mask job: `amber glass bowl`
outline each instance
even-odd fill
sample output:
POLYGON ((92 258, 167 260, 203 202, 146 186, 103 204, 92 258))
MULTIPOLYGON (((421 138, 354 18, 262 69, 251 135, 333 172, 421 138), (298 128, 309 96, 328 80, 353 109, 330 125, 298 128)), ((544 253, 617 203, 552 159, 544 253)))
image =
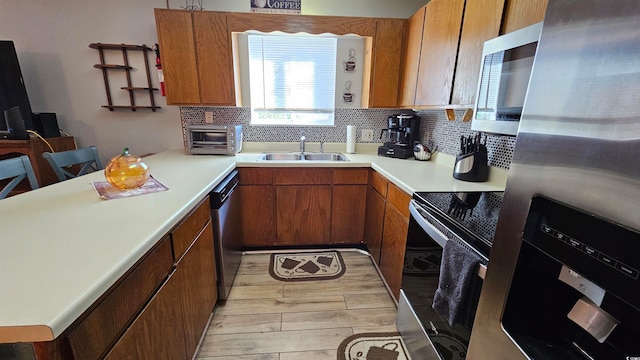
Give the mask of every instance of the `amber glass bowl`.
POLYGON ((129 149, 124 147, 122 154, 112 158, 105 168, 105 176, 108 182, 116 188, 125 189, 131 189, 140 187, 147 181, 150 176, 148 166, 144 163, 140 157, 129 154, 129 149))

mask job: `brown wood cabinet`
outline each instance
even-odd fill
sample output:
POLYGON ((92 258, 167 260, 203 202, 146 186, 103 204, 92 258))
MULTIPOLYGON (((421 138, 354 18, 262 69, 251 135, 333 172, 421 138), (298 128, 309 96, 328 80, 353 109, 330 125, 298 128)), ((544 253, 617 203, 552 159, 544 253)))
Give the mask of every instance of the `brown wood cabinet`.
POLYGON ((175 324, 180 324, 183 316, 180 304, 181 282, 185 280, 178 272, 174 272, 154 296, 138 317, 114 346, 104 359, 109 360, 119 360, 124 359, 128 360, 145 359, 187 359, 185 349, 184 330, 175 324))
POLYGON ((210 218, 204 228, 200 228, 200 233, 184 256, 176 265, 176 273, 180 275, 181 282, 180 301, 182 307, 186 355, 188 359, 192 358, 205 331, 218 297, 216 286, 216 270, 212 223, 210 218))
POLYGON ((411 196, 387 180, 375 171, 371 170, 367 195, 367 208, 365 224, 365 241, 373 258, 378 264, 381 272, 393 295, 398 299, 401 282, 409 219, 409 212, 408 207, 411 196))
POLYGON ((388 181, 374 170, 370 170, 369 179, 369 185, 367 191, 366 209, 364 233, 364 240, 371 255, 375 262, 379 265, 382 243, 383 229, 388 181))
POLYGON ((409 21, 409 32, 405 47, 408 59, 404 71, 404 81, 403 92, 401 96, 403 105, 415 105, 424 106, 449 104, 451 96, 458 45, 460 26, 462 22, 465 0, 433 0, 415 13, 409 21))
POLYGON ((402 48, 406 19, 378 19, 372 18, 271 14, 231 13, 204 11, 193 12, 181 10, 155 9, 156 23, 163 67, 168 104, 199 105, 218 105, 235 106, 234 68, 232 58, 231 33, 252 30, 262 31, 305 32, 312 34, 331 33, 339 35, 350 34, 359 34, 373 39, 370 79, 369 107, 387 107, 397 105, 402 48))
POLYGON ((376 108, 394 107, 399 104, 399 92, 401 79, 402 53, 402 41, 406 27, 406 20, 394 19, 376 19, 376 31, 374 37, 370 87, 369 94, 369 107, 376 108))
POLYGON ((152 358, 192 359, 211 316, 217 298, 215 257, 209 197, 207 197, 181 222, 171 234, 173 246, 175 269, 173 273, 140 314, 129 327, 108 355, 106 359, 129 359, 152 358))
POLYGON ((505 7, 501 29, 501 34, 505 34, 544 20, 546 9, 548 4, 548 0, 506 0, 505 7))
POLYGON ((55 341, 33 344, 37 360, 134 359, 191 359, 207 326, 217 299, 215 256, 209 198, 202 201, 178 224, 174 230, 164 237, 55 341))
POLYGON ((173 261, 170 241, 168 235, 127 275, 114 287, 113 291, 103 296, 103 300, 68 334, 68 339, 74 358, 79 359, 95 359, 101 357, 117 339, 121 333, 164 281, 172 269, 173 261))
POLYGON ((275 245, 315 245, 328 244, 332 241, 330 237, 331 219, 331 185, 289 185, 287 186, 276 186, 276 219, 277 239, 275 245))
POLYGON ((368 169, 333 169, 333 176, 332 210, 331 215, 331 242, 335 244, 354 244, 363 243, 364 239, 364 226, 366 206, 366 199, 368 176, 368 169))
POLYGON ((226 14, 220 12, 198 11, 193 13, 193 23, 200 94, 200 103, 204 104, 233 106, 236 104, 231 41, 230 33, 227 31, 226 14))
POLYGON ((275 190, 273 184, 273 168, 238 168, 240 183, 238 189, 240 196, 241 212, 242 216, 241 221, 243 236, 243 247, 253 247, 268 246, 274 244, 276 240, 275 199, 275 190))
POLYGON ((243 215, 242 219, 244 247, 253 247, 309 245, 326 245, 338 243, 358 244, 363 242, 364 221, 366 202, 366 188, 368 169, 296 168, 240 168, 240 192, 242 197, 243 215))
POLYGON ((433 0, 426 5, 425 20, 420 58, 420 65, 418 73, 418 81, 416 91, 416 105, 432 105, 449 104, 454 77, 455 61, 458 48, 458 34, 462 20, 465 0, 433 0))
POLYGON ((463 25, 460 40, 451 104, 473 106, 477 90, 481 58, 484 42, 499 35, 502 16, 505 0, 477 0, 466 2, 463 25))
POLYGON ((472 1, 456 0, 432 0, 412 16, 408 21, 404 47, 405 61, 403 65, 400 104, 405 107, 413 106, 438 107, 456 106, 473 107, 477 88, 482 50, 485 41, 543 20, 548 0, 476 0, 472 1))
POLYGON ((193 12, 181 10, 155 9, 155 16, 166 90, 166 100, 169 105, 221 105, 235 106, 235 99, 230 35, 227 30, 225 13, 203 11, 193 12))
POLYGON ((168 105, 182 104, 189 105, 201 104, 200 93, 193 26, 193 18, 191 12, 180 10, 155 9, 155 17, 166 92, 166 101, 168 105))
POLYGON ((277 235, 275 245, 314 245, 329 244, 331 240, 331 202, 332 190, 331 186, 332 174, 330 168, 283 168, 274 170, 274 180, 276 195, 276 231, 277 235))
POLYGON ((414 106, 416 103, 416 90, 418 78, 418 71, 420 63, 420 53, 421 49, 426 9, 426 4, 410 17, 407 22, 407 29, 405 34, 404 53, 404 61, 402 71, 402 79, 400 93, 399 105, 405 107, 414 106))
POLYGON ((382 242, 380 260, 380 269, 393 295, 398 299, 400 290, 406 242, 407 238, 409 219, 409 212, 408 207, 411 197, 395 185, 390 183, 385 209, 382 242))

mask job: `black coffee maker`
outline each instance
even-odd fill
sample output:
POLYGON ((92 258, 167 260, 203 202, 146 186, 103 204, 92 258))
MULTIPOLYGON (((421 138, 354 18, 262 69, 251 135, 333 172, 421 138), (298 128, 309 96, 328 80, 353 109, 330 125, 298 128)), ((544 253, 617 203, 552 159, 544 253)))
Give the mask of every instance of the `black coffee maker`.
POLYGON ((380 138, 385 139, 384 144, 378 148, 378 155, 388 157, 406 159, 414 156, 413 149, 415 142, 419 141, 419 117, 413 113, 404 113, 390 116, 387 120, 387 128, 381 130, 380 138), (386 132, 386 138, 384 136, 386 132))

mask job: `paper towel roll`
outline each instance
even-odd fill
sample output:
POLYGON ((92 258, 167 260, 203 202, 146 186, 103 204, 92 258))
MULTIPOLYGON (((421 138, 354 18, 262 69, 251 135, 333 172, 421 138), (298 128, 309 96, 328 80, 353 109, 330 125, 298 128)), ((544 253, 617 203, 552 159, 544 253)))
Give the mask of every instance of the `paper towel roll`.
POLYGON ((347 128, 346 153, 355 153, 356 139, 356 127, 352 125, 348 125, 347 128))

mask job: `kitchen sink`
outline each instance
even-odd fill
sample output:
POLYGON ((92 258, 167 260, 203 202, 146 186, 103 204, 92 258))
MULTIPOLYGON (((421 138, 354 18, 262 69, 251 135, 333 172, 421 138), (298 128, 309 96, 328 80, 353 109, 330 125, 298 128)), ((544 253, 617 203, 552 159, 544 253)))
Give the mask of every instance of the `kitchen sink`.
POLYGON ((303 160, 302 156, 301 154, 293 153, 267 153, 262 155, 257 159, 260 161, 264 160, 269 161, 284 161, 299 160, 303 160))
POLYGON ((258 159, 258 161, 349 161, 343 154, 339 153, 273 153, 266 153, 261 155, 258 159))
POLYGON ((304 156, 305 160, 314 161, 348 161, 348 160, 343 154, 337 153, 307 153, 309 154, 304 154, 304 156))

